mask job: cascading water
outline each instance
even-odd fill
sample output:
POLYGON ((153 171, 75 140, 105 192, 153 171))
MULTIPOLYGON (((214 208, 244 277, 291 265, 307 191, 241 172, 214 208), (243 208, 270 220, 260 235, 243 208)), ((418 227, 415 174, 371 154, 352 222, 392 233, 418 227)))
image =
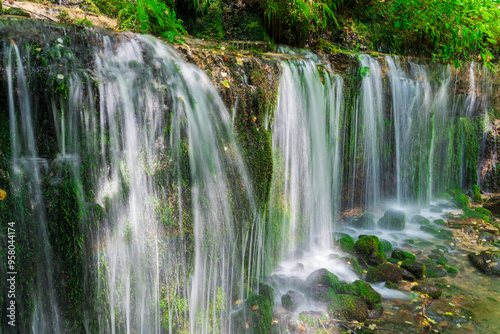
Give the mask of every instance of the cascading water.
MULTIPOLYGON (((75 310, 86 332, 119 333, 158 333, 163 332, 226 333, 231 331, 231 308, 239 293, 244 274, 241 265, 247 249, 241 249, 242 238, 235 230, 248 231, 256 218, 251 187, 233 133, 229 115, 214 87, 200 70, 184 62, 169 48, 151 37, 129 36, 117 41, 116 36, 94 35, 97 46, 89 49, 90 71, 79 66, 71 37, 50 37, 39 50, 26 48, 22 57, 15 43, 6 47, 9 105, 14 196, 30 196, 19 204, 19 212, 27 212, 28 216, 15 216, 23 230, 34 229, 39 236, 30 241, 36 244, 36 267, 30 272, 24 271, 27 280, 34 280, 31 291, 33 320, 23 325, 37 333, 55 333, 80 330, 67 324, 57 305, 69 303, 62 295, 79 290, 80 309, 75 310), (61 92, 47 97, 50 102, 39 106, 27 88, 28 77, 35 81, 37 72, 28 73, 30 52, 49 53, 57 61, 48 64, 54 84, 61 92), (38 154, 36 148, 43 137, 31 109, 39 115, 45 113, 51 116, 57 142, 53 150, 57 156, 54 160, 38 154), (75 239, 69 249, 58 249, 58 266, 52 265, 52 247, 59 247, 57 219, 77 224, 70 232, 75 239), (81 282, 71 288, 61 278, 67 268, 82 272, 81 282), (59 216, 50 215, 61 211, 59 216)), ((19 264, 28 268, 28 260, 19 264)))
POLYGON ((238 333, 232 313, 237 301, 258 290, 254 283, 275 269, 271 280, 281 280, 277 294, 294 285, 279 275, 306 277, 315 269, 326 267, 347 282, 359 277, 346 265, 339 248, 332 248, 332 233, 344 222, 365 211, 380 215, 388 206, 428 205, 435 194, 451 187, 467 187, 477 182, 477 161, 483 122, 475 122, 474 117, 482 117, 487 105, 488 81, 476 81, 478 71, 487 72, 482 66, 470 65, 467 80, 459 80, 457 70, 445 65, 426 66, 411 60, 360 55, 358 64, 342 77, 317 61, 298 59, 283 61, 277 107, 269 125, 272 133, 273 172, 267 213, 259 214, 244 162, 236 141, 231 118, 215 88, 200 70, 184 62, 173 50, 153 38, 133 35, 105 34, 87 27, 71 34, 63 27, 36 26, 37 42, 22 43, 30 35, 13 24, 4 35, 16 41, 4 44, 0 104, 8 107, 0 122, 2 143, 1 172, 10 171, 9 196, 2 202, 13 207, 1 217, 15 221, 19 232, 19 313, 32 315, 21 323, 20 332, 53 333, 75 332, 132 333, 238 333))

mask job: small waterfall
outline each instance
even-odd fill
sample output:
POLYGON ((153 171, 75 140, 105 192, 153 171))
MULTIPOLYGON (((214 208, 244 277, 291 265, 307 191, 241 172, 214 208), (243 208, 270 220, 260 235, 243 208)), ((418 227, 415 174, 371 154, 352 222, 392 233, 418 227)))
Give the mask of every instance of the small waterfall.
POLYGON ((269 225, 282 227, 278 232, 279 236, 269 235, 273 247, 282 247, 275 250, 277 256, 296 249, 305 247, 325 245, 330 241, 328 236, 340 204, 339 198, 340 192, 339 184, 341 168, 340 155, 340 115, 342 106, 343 80, 325 68, 318 69, 313 61, 292 61, 282 63, 283 70, 279 92, 279 98, 272 131, 273 139, 274 168, 270 200, 269 225), (276 242, 279 238, 283 238, 280 243, 276 242))

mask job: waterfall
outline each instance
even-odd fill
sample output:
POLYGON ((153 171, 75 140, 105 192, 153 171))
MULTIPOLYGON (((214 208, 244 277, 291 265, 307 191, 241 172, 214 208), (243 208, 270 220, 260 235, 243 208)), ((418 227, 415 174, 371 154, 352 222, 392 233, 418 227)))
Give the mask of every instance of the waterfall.
MULTIPOLYGON (((76 51, 66 37, 51 36, 44 48, 19 50, 15 43, 5 47, 10 121, 13 180, 13 192, 22 198, 16 219, 22 219, 23 229, 33 229, 39 235, 31 241, 37 258, 30 260, 38 266, 21 279, 32 280, 33 318, 29 326, 35 333, 56 333, 74 330, 77 324, 65 324, 65 313, 58 310, 61 304, 68 305, 69 298, 78 298, 82 325, 87 332, 118 333, 158 333, 163 332, 226 333, 231 331, 231 311, 235 300, 243 298, 241 283, 246 280, 242 264, 252 246, 247 249, 242 247, 251 230, 259 227, 251 186, 232 128, 231 118, 215 88, 202 71, 186 63, 171 49, 154 38, 131 35, 120 40, 113 36, 94 35, 97 42, 89 51, 90 64, 78 64, 76 51), (30 68, 30 52, 51 52, 55 62, 48 64, 56 93, 39 103, 27 88, 30 79, 36 82, 37 72, 30 68), (32 113, 46 115, 54 130, 54 147, 41 155, 35 149, 43 144, 44 135, 32 113), (81 272, 81 281, 70 287, 61 278, 67 275, 67 269, 81 272), (53 249, 60 239, 72 235, 69 249, 53 249), (75 291, 76 295, 64 297, 65 291, 75 291), (53 251, 57 252, 57 263, 53 264, 53 251)), ((28 267, 29 259, 19 264, 28 267)))
MULTIPOLYGON (((319 56, 299 52, 271 60, 281 64, 280 83, 275 111, 270 109, 262 127, 250 128, 267 139, 248 147, 272 153, 272 171, 268 202, 252 188, 261 181, 251 179, 252 165, 237 141, 239 107, 230 113, 209 77, 198 68, 185 62, 172 48, 149 36, 106 32, 87 27, 73 30, 67 27, 22 21, 1 25, 3 62, 0 101, 5 110, 0 113, 0 184, 9 194, 0 204, 2 218, 16 223, 18 314, 29 315, 19 320, 19 332, 52 333, 238 333, 245 298, 260 291, 262 282, 283 274, 303 278, 321 266, 335 272, 343 280, 352 281, 359 277, 337 258, 343 255, 334 248, 334 233, 365 212, 381 216, 386 208, 416 206, 424 209, 448 189, 467 189, 478 182, 478 160, 483 156, 488 122, 487 108, 491 85, 487 68, 473 63, 464 70, 444 64, 426 64, 419 60, 388 56, 356 55, 347 71, 326 65, 319 56)), ((255 69, 248 62, 237 69, 249 86, 255 69)), ((238 96, 233 100, 250 109, 247 99, 259 104, 255 96, 238 96)), ((2 248, 7 239, 0 237, 2 248)))

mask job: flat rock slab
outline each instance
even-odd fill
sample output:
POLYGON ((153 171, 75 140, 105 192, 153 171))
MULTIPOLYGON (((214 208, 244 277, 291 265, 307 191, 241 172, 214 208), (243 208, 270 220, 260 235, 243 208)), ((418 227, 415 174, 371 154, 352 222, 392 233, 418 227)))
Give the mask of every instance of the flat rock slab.
POLYGON ((500 251, 483 251, 479 253, 472 253, 468 254, 468 258, 475 267, 489 276, 498 277, 500 276, 500 251))
POLYGON ((480 228, 481 230, 486 231, 493 234, 499 234, 500 232, 497 228, 484 220, 479 218, 450 218, 447 222, 447 226, 450 227, 455 228, 459 228, 471 226, 480 228))

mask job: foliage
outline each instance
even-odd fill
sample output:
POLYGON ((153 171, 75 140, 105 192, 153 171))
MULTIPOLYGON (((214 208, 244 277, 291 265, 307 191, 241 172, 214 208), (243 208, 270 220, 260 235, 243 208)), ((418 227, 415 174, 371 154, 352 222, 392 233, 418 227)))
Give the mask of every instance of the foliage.
POLYGON ((177 19, 175 11, 170 9, 167 3, 157 0, 137 0, 135 3, 131 2, 123 2, 123 8, 118 12, 119 25, 121 29, 127 29, 144 33, 150 33, 162 37, 171 42, 178 40, 181 33, 185 33, 181 20, 177 19))
POLYGON ((493 59, 491 50, 497 47, 500 28, 498 24, 500 13, 497 0, 392 0, 378 5, 377 13, 384 18, 375 24, 379 33, 380 42, 388 47, 389 51, 404 53, 423 49, 434 57, 447 61, 453 60, 458 66, 458 60, 470 60, 473 56, 478 55, 485 61, 493 59))
POLYGON ((316 37, 329 26, 334 24, 338 27, 338 24, 333 10, 335 10, 337 1, 319 0, 312 1, 308 0, 270 0, 265 2, 265 14, 274 38, 277 42, 285 42, 299 46, 304 44, 309 35, 316 37))

